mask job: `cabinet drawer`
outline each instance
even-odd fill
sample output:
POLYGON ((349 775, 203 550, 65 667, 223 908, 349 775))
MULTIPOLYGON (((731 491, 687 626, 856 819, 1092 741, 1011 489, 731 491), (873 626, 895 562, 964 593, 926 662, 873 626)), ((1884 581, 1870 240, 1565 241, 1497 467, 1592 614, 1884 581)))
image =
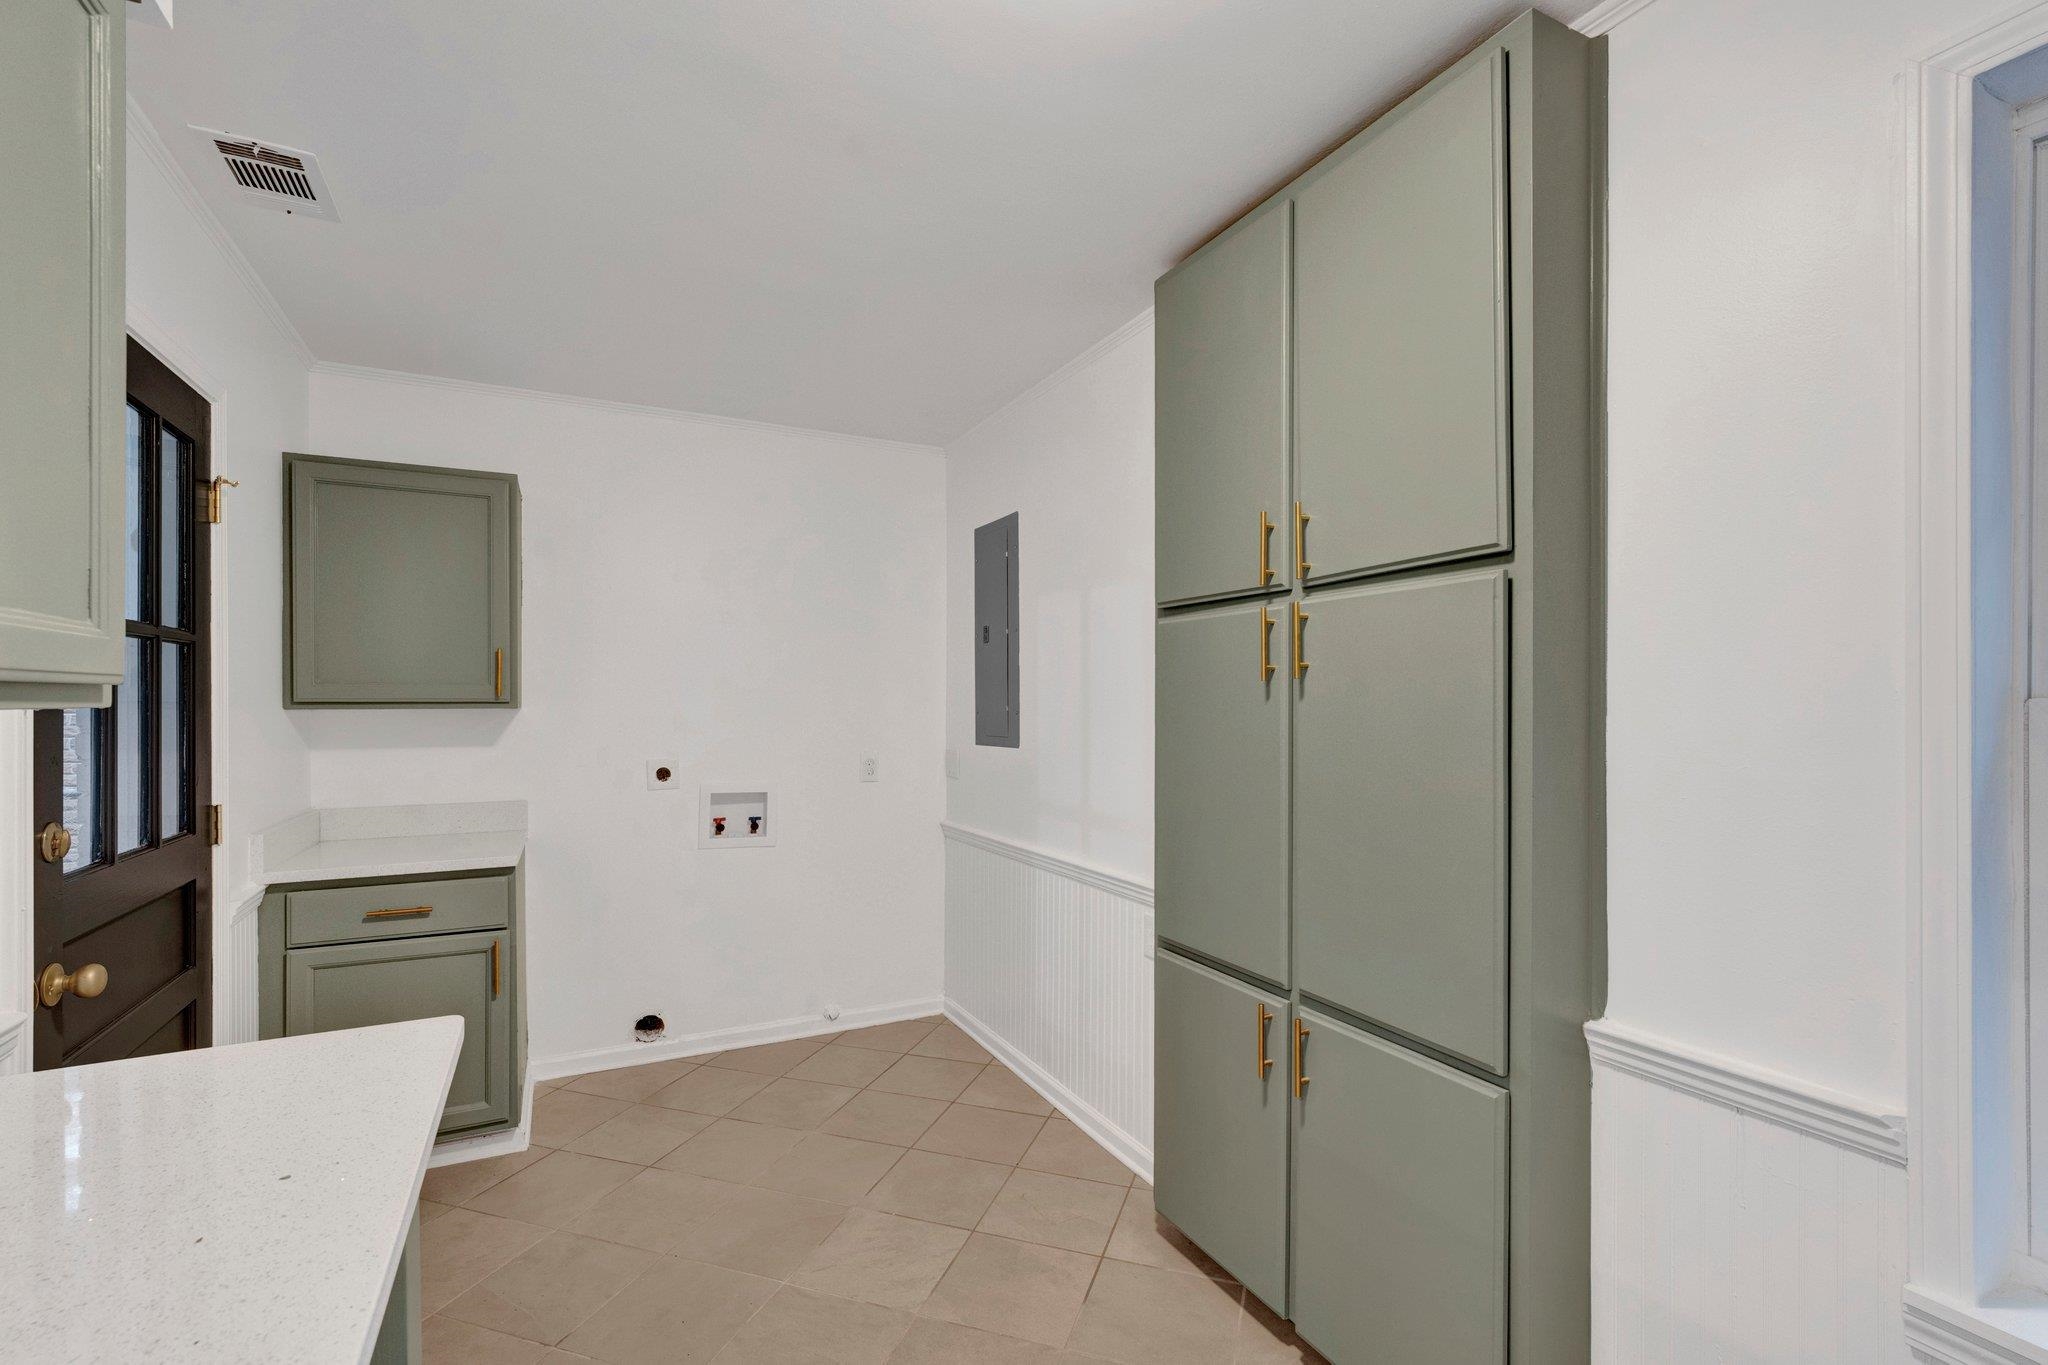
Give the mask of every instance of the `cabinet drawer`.
POLYGON ((512 895, 509 875, 323 888, 286 892, 286 944, 291 947, 507 927, 510 921, 512 895))

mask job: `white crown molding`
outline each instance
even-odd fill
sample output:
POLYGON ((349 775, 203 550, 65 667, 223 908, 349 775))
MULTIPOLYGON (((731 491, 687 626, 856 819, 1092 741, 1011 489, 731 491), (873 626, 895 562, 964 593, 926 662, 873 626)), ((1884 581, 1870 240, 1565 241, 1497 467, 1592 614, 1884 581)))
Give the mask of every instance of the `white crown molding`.
POLYGON ((1894 1166, 1905 1167, 1907 1158, 1904 1121, 1851 1096, 1777 1072, 1710 1053, 1604 1019, 1588 1022, 1585 1032, 1593 1062, 1781 1125, 1894 1166))
POLYGON ((1149 907, 1153 906, 1153 889, 1150 885, 1072 860, 1046 850, 1015 842, 989 833, 942 821, 940 827, 945 839, 1000 855, 1102 890, 1112 895, 1149 907))
MULTIPOLYGON (((1904 1335, 1914 1359, 1927 1365, 2044 1365, 2048 1360, 2048 1351, 1986 1320, 1986 1310, 1967 1310, 1909 1285, 1904 1290, 1904 1335)), ((2025 1319, 2027 1327, 2040 1328, 2041 1309, 2031 1308, 2008 1310, 2025 1319)))
POLYGON ((297 328, 174 156, 146 112, 131 93, 126 102, 129 147, 140 151, 159 169, 270 322, 304 366, 310 370, 316 359, 297 328))
POLYGON ((943 455, 942 447, 931 445, 641 404, 365 366, 319 361, 308 366, 313 374, 477 394, 483 396, 530 401, 675 422, 709 425, 929 455, 943 455))
POLYGON ((1010 412, 1053 390, 1077 373, 1151 326, 1154 320, 1154 309, 1149 307, 1077 355, 1008 400, 943 444, 948 449, 965 441, 986 427, 997 422, 1010 412))
POLYGON ((1569 25, 1574 31, 1589 37, 1601 36, 1611 31, 1620 24, 1650 6, 1655 0, 1603 0, 1569 25))

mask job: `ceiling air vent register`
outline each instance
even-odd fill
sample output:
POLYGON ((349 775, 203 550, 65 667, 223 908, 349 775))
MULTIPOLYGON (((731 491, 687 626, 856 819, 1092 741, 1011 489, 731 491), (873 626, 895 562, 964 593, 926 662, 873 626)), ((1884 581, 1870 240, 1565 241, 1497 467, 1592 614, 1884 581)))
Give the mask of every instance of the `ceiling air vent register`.
POLYGON ((234 136, 228 133, 194 127, 211 143, 231 183, 244 200, 289 215, 339 221, 315 155, 300 149, 234 136))

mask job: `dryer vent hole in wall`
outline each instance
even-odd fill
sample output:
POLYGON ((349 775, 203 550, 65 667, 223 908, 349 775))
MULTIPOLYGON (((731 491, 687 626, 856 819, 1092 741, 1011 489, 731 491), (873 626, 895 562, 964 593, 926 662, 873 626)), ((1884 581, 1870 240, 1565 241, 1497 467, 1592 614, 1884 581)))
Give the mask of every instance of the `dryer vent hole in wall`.
POLYGON ((665 1035, 665 1021, 661 1015, 649 1013, 640 1017, 634 1025, 634 1034, 637 1042, 655 1042, 665 1035))

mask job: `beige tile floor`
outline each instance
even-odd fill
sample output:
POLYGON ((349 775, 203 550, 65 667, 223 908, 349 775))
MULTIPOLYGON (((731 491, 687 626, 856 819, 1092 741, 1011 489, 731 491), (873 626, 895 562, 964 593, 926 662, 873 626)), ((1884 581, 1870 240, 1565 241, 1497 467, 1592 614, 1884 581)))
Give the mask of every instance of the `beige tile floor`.
POLYGON ((1321 1360, 1154 1211, 1150 1189, 951 1023, 931 1018, 543 1083, 534 1103, 533 1147, 517 1155, 431 1170, 422 1193, 424 1337, 429 1365, 475 1362, 716 1362, 720 1365, 1089 1362, 1185 1365, 1321 1360))

